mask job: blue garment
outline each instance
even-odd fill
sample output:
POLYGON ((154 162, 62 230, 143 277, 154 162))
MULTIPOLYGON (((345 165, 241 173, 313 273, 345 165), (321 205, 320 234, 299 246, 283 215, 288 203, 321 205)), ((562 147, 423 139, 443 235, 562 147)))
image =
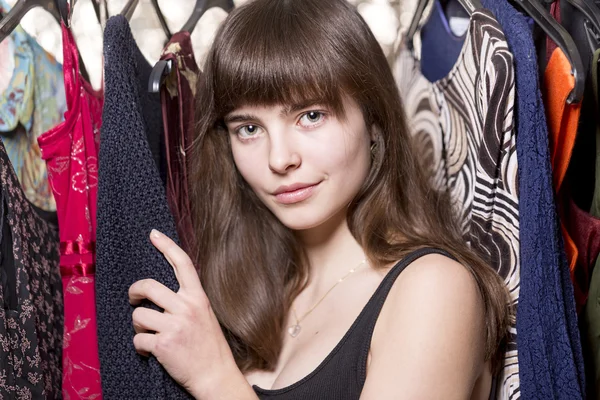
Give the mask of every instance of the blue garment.
POLYGON ((521 396, 525 399, 582 399, 585 389, 583 360, 573 290, 559 228, 552 187, 552 173, 549 151, 549 139, 544 108, 539 87, 537 58, 530 27, 526 19, 504 0, 482 0, 482 4, 494 13, 502 28, 514 57, 516 76, 516 115, 518 170, 520 196, 519 203, 521 255, 521 283, 517 315, 517 346, 519 354, 521 396))
MULTIPOLYGON (((14 43, 14 54, 15 68, 7 88, 0 92, 0 136, 26 196, 34 205, 47 211, 56 211, 56 205, 50 185, 45 161, 41 158, 37 138, 63 121, 67 107, 64 87, 63 70, 62 65, 38 44, 35 39, 25 32, 21 26, 17 26, 6 39, 14 43)), ((11 8, 5 0, 0 0, 0 16, 8 13, 11 8)))
POLYGON ((147 84, 152 68, 144 58, 135 42, 127 21, 123 16, 115 16, 108 20, 104 33, 105 79, 105 96, 99 155, 99 174, 97 220, 97 259, 96 286, 98 339, 103 398, 108 400, 117 399, 139 400, 187 399, 192 397, 172 379, 154 357, 146 358, 136 354, 133 344, 132 308, 128 302, 128 288, 136 281, 147 278, 154 279, 177 291, 178 285, 173 269, 149 240, 150 230, 155 228, 177 241, 175 224, 169 210, 164 188, 146 136, 157 137, 162 134, 162 115, 159 94, 147 94, 147 84))
POLYGON ((454 35, 450 28, 448 20, 441 5, 439 0, 435 0, 431 14, 428 20, 423 26, 421 30, 421 72, 430 82, 434 82, 443 78, 449 73, 458 59, 465 42, 466 34, 461 37, 454 35))

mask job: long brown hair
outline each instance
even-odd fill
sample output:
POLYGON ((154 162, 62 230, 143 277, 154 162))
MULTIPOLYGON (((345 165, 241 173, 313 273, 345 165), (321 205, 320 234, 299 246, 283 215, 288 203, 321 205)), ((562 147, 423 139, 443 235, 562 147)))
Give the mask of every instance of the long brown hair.
POLYGON ((479 286, 486 312, 486 359, 494 356, 506 333, 510 314, 507 291, 498 275, 470 250, 464 240, 447 196, 432 189, 413 149, 399 93, 386 58, 369 28, 353 6, 342 0, 252 0, 231 13, 220 28, 209 54, 198 86, 196 136, 192 149, 190 182, 197 247, 194 257, 205 289, 241 370, 274 369, 281 351, 285 318, 294 298, 304 288, 308 272, 306 256, 295 236, 262 203, 242 178, 234 164, 227 132, 223 127, 223 117, 243 104, 263 105, 294 104, 316 99, 343 116, 342 96, 350 96, 360 105, 366 124, 378 128, 376 156, 363 186, 349 207, 347 219, 351 232, 365 252, 372 265, 381 266, 397 261, 412 250, 427 246, 445 249, 469 269, 479 286))

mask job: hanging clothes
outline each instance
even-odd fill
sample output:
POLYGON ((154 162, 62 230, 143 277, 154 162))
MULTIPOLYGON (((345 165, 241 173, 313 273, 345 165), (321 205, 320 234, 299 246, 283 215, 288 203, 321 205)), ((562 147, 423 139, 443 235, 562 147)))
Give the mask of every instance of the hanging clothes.
MULTIPOLYGON (((591 205, 590 212, 594 217, 600 218, 600 123, 596 119, 596 146, 595 169, 595 175, 596 179, 594 187, 594 191, 591 205)), ((590 84, 592 85, 593 91, 592 91, 595 101, 596 110, 600 113, 600 88, 598 75, 600 72, 600 49, 598 49, 594 52, 592 64, 590 84)))
POLYGON ((68 105, 64 122, 39 137, 38 142, 47 165, 49 179, 57 205, 60 228, 60 268, 63 286, 65 322, 63 359, 63 396, 70 399, 102 399, 98 353, 95 296, 96 205, 98 178, 98 151, 102 109, 102 95, 94 90, 80 75, 77 46, 69 29, 62 25, 65 89, 68 105))
MULTIPOLYGON (((558 47, 557 45, 550 37, 546 37, 545 44, 546 49, 545 50, 545 59, 546 63, 549 61, 552 55, 558 47)), ((554 18, 557 22, 561 23, 562 18, 561 17, 561 12, 559 2, 556 0, 550 2, 550 10, 549 8, 550 13, 554 18)))
MULTIPOLYGON (((422 28, 420 33, 422 43, 421 48, 421 72, 425 78, 431 82, 444 78, 455 63, 459 56, 463 48, 465 39, 464 35, 458 36, 454 33, 446 16, 443 8, 439 0, 434 0, 431 14, 427 22, 422 28)), ((467 13, 466 20, 468 22, 469 18, 467 13)))
POLYGON ((568 104, 567 99, 574 87, 575 81, 571 73, 571 64, 561 49, 557 48, 552 55, 545 71, 543 92, 549 129, 550 139, 551 162, 553 170, 553 180, 554 190, 558 198, 558 206, 561 219, 561 228, 564 241, 571 278, 574 284, 576 304, 584 304, 585 296, 582 289, 575 280, 575 271, 578 255, 578 250, 565 225, 565 209, 568 205, 568 188, 563 191, 563 186, 573 150, 577 133, 581 107, 581 103, 573 104, 568 104))
MULTIPOLYGON (((575 43, 583 64, 585 76, 585 86, 581 108, 577 135, 567 173, 567 181, 572 182, 569 186, 569 196, 583 213, 587 214, 590 209, 594 188, 595 174, 595 134, 597 126, 598 112, 595 102, 595 96, 591 82, 592 78, 592 71, 597 67, 593 65, 593 57, 594 49, 590 40, 590 25, 584 15, 568 1, 555 1, 561 10, 559 18, 562 25, 570 35, 575 43)), ((590 266, 577 263, 576 271, 577 278, 585 278, 586 271, 590 266)), ((584 283, 583 289, 586 293, 589 283, 589 278, 584 283)), ((582 246, 577 244, 578 250, 585 251, 582 246)))
POLYGON ((572 191, 573 183, 568 186, 568 190, 563 196, 563 202, 561 210, 561 215, 565 229, 576 250, 575 255, 575 268, 572 274, 572 279, 575 291, 578 313, 587 302, 591 272, 598 256, 600 253, 600 219, 591 215, 580 208, 570 196, 572 191))
POLYGON ((187 152, 191 145, 193 138, 196 87, 199 71, 194 55, 189 33, 181 32, 173 35, 159 59, 172 62, 173 71, 161 87, 161 100, 164 125, 164 136, 167 172, 166 187, 167 199, 176 224, 179 237, 182 243, 182 248, 187 252, 193 249, 193 243, 194 233, 192 227, 188 185, 187 152))
MULTIPOLYGON (((489 10, 471 10, 470 23, 460 55, 445 77, 433 82, 426 79, 421 73, 421 63, 417 56, 423 50, 415 43, 413 52, 403 47, 395 64, 395 74, 404 103, 408 121, 424 165, 436 189, 449 191, 462 218, 465 239, 504 279, 514 302, 518 301, 520 274, 519 215, 516 142, 513 123, 514 95, 513 59, 499 24, 489 10)), ((493 396, 504 399, 515 398, 519 391, 518 365, 516 343, 516 331, 512 326, 501 372, 497 377, 493 396)), ((429 16, 424 15, 420 27, 429 16)))
POLYGON ((9 87, 15 68, 15 49, 14 40, 9 36, 0 42, 0 57, 3 61, 0 65, 0 94, 4 94, 5 90, 9 87))
MULTIPOLYGON (((596 260, 591 274, 588 299, 582 313, 582 334, 585 344, 585 353, 588 357, 586 361, 586 365, 588 389, 588 399, 592 400, 600 398, 600 255, 596 260)), ((596 155, 595 176, 596 180, 594 190, 594 195, 590 212, 593 217, 600 218, 600 125, 596 119, 596 155)), ((596 103, 596 109, 600 111, 599 87, 598 82, 598 75, 600 67, 600 49, 597 49, 593 56, 592 66, 596 66, 592 70, 592 77, 591 82, 596 103)))
POLYGON ((572 256, 575 263, 573 273, 573 282, 575 289, 578 311, 582 309, 586 301, 589 287, 591 270, 600 251, 600 220, 589 214, 595 185, 596 134, 598 109, 595 99, 595 93, 592 83, 592 73, 598 68, 593 62, 593 49, 589 40, 589 24, 584 23, 585 16, 567 1, 556 1, 552 4, 560 11, 556 17, 573 38, 584 66, 586 84, 580 108, 578 124, 564 186, 561 192, 563 225, 578 252, 572 256))
POLYGON ((41 217, 45 213, 29 202, 24 194, 3 143, 0 140, 0 216, 2 227, 0 273, 2 280, 0 297, 2 304, 0 308, 0 375, 0 399, 61 399, 61 364, 63 325, 63 307, 62 290, 59 271, 59 252, 57 227, 41 217))
MULTIPOLYGON (((14 47, 14 71, 7 88, 0 95, 0 134, 26 196, 35 205, 47 211, 56 211, 56 206, 48 181, 46 166, 40 155, 37 139, 40 135, 60 123, 66 110, 62 66, 19 26, 8 36, 14 47)), ((0 15, 4 15, 11 9, 5 0, 0 0, 0 15)))
POLYGON ((557 48, 551 56, 546 69, 544 77, 543 94, 545 103, 550 136, 551 161, 553 169, 553 183, 555 192, 559 193, 562 187, 570 161, 577 133, 581 104, 568 104, 567 100, 575 85, 569 60, 560 48, 557 48))
POLYGON ((583 399, 583 359, 577 327, 577 319, 568 268, 563 259, 561 237, 554 200, 546 118, 537 77, 538 69, 536 57, 530 56, 536 53, 530 26, 526 18, 506 1, 482 0, 482 4, 493 12, 501 26, 514 59, 516 92, 516 106, 515 110, 519 189, 521 280, 517 317, 520 387, 522 399, 583 399))
POLYGON ((148 80, 152 69, 139 50, 134 40, 127 20, 122 16, 115 16, 108 20, 104 33, 105 81, 105 101, 99 158, 97 271, 96 278, 99 343, 103 396, 108 399, 187 399, 192 397, 173 381, 154 357, 147 358, 138 355, 133 347, 132 308, 128 301, 128 288, 136 281, 147 278, 155 279, 173 290, 177 290, 178 286, 173 269, 149 240, 150 229, 157 229, 172 238, 178 240, 174 221, 170 213, 163 185, 147 139, 148 131, 161 130, 162 124, 155 125, 148 111, 160 106, 160 98, 147 93, 148 80))

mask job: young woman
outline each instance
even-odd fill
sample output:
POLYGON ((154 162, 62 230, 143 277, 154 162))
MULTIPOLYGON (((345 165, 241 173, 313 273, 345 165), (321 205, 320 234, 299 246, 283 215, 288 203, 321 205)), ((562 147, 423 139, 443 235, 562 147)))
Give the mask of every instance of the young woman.
POLYGON ((192 167, 193 204, 198 252, 190 258, 166 236, 154 231, 150 238, 173 266, 181 286, 176 294, 155 281, 139 281, 130 288, 130 300, 134 305, 147 298, 164 309, 163 313, 140 307, 134 311, 135 347, 142 354, 153 354, 173 377, 199 399, 488 399, 494 364, 510 318, 508 295, 500 278, 467 247, 447 197, 432 190, 414 152, 396 85, 381 49, 363 19, 346 0, 253 0, 231 13, 217 35, 198 87, 198 120, 192 167))

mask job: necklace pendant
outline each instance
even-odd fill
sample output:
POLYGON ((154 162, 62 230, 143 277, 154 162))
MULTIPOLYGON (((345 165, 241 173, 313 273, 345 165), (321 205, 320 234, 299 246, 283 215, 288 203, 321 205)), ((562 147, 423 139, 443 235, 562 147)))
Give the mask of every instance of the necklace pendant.
POLYGON ((299 323, 288 328, 288 333, 294 338, 298 336, 301 330, 301 325, 300 327, 299 323))

